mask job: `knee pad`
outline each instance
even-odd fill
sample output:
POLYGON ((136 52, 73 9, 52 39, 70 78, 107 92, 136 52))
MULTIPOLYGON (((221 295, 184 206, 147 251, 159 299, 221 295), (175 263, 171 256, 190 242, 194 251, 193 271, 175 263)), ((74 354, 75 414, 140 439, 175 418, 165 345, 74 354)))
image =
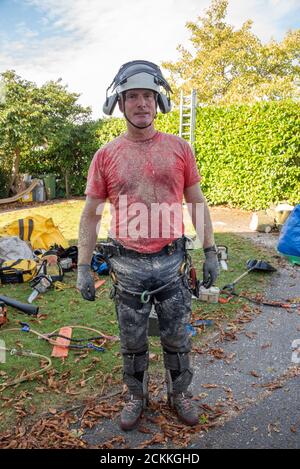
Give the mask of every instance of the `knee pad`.
POLYGON ((149 359, 149 355, 148 351, 137 354, 123 354, 123 367, 124 373, 132 376, 136 373, 142 372, 148 369, 149 359))
POLYGON ((148 400, 148 372, 147 372, 149 361, 149 356, 148 352, 137 354, 123 354, 123 361, 124 364, 123 369, 123 375, 124 381, 127 385, 130 393, 137 395, 143 396, 144 399, 148 400))
POLYGON ((184 353, 180 353, 164 351, 163 353, 164 361, 164 365, 166 369, 171 370, 176 370, 181 372, 185 370, 190 368, 190 356, 189 352, 184 353))
POLYGON ((172 353, 164 351, 164 363, 166 370, 166 376, 168 391, 169 396, 175 393, 185 392, 190 384, 192 380, 193 375, 193 371, 190 365, 190 358, 189 353, 172 353))

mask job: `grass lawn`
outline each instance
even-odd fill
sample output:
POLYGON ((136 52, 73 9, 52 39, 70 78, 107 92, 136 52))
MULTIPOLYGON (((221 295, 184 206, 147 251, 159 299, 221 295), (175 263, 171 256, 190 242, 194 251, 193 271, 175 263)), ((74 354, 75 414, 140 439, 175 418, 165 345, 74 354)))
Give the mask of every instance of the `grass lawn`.
MULTIPOLYGON (((67 359, 52 358, 52 367, 49 371, 33 380, 9 387, 2 391, 0 399, 0 430, 2 431, 15 424, 16 418, 21 417, 27 419, 36 418, 43 412, 55 413, 57 409, 72 407, 87 398, 109 392, 114 385, 121 382, 121 359, 118 340, 114 342, 106 341, 104 353, 92 350, 70 351, 67 359)), ((97 292, 97 301, 93 302, 84 301, 76 290, 76 272, 65 274, 64 281, 66 287, 63 291, 52 290, 38 297, 35 302, 40 308, 40 315, 36 319, 8 307, 9 323, 0 330, 0 339, 4 341, 7 348, 18 347, 47 356, 51 356, 52 346, 31 333, 21 331, 19 321, 27 322, 33 330, 43 333, 48 333, 61 327, 69 325, 88 326, 108 335, 118 335, 118 330, 113 303, 108 296, 112 281, 105 276, 106 282, 97 292), (18 328, 18 331, 10 331, 9 328, 18 328)), ((52 205, 46 205, 20 211, 3 213, 0 217, 0 226, 18 218, 35 213, 51 217, 71 244, 76 243, 79 220, 83 204, 82 200, 73 200, 52 205)), ((246 260, 250 258, 263 258, 274 263, 267 251, 263 251, 249 241, 228 233, 216 233, 216 244, 226 244, 229 249, 229 270, 221 272, 216 285, 221 287, 231 281, 246 270, 246 260)), ((235 299, 227 304, 208 304, 193 300, 193 319, 211 319, 215 321, 227 321, 233 319, 247 301, 235 299)), ((39 369, 43 364, 39 358, 6 355, 6 363, 0 363, 0 389, 2 383, 28 372, 39 369)), ((243 279, 237 289, 253 293, 263 291, 267 281, 267 275, 252 273, 243 279)), ((26 302, 31 290, 28 284, 0 286, 0 293, 26 302)), ((158 338, 150 338, 151 359, 151 368, 153 373, 161 373, 163 369, 158 338)), ((194 250, 192 256, 200 278, 202 269, 202 250, 194 250)), ((90 337, 96 334, 87 331, 74 330, 73 338, 90 337)), ((205 335, 204 331, 199 329, 198 333, 193 339, 195 345, 199 344, 205 335)), ((104 234, 109 222, 107 213, 103 222, 104 234)), ((189 223, 187 231, 193 234, 189 223)))

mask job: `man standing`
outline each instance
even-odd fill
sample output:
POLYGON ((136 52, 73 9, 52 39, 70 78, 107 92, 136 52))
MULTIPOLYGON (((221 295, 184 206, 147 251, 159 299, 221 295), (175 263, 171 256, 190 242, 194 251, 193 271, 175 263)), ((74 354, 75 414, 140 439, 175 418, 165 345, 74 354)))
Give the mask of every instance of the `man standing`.
POLYGON ((135 427, 148 401, 148 319, 153 303, 158 317, 166 374, 169 404, 175 409, 181 421, 188 425, 197 425, 199 416, 188 391, 193 374, 190 362, 191 345, 186 326, 190 323, 191 307, 191 293, 187 279, 189 268, 182 221, 182 207, 183 195, 192 208, 192 220, 198 235, 203 242, 205 261, 203 268, 204 280, 212 284, 218 276, 218 263, 210 216, 206 202, 199 186, 200 179, 194 156, 187 142, 176 136, 155 131, 154 124, 158 106, 163 113, 169 112, 171 108, 169 94, 171 90, 159 67, 148 61, 133 61, 123 65, 108 89, 113 86, 113 95, 106 98, 103 109, 106 114, 111 115, 117 103, 126 120, 127 132, 109 143, 95 153, 89 171, 86 190, 86 202, 80 221, 79 240, 78 287, 83 297, 88 300, 95 300, 94 283, 90 268, 90 263, 101 218, 101 207, 108 198, 113 208, 109 243, 104 244, 105 253, 108 258, 114 286, 116 309, 120 332, 121 350, 123 357, 123 376, 129 392, 129 399, 122 410, 120 426, 125 431, 135 427), (200 230, 196 219, 201 207, 204 222, 200 230))

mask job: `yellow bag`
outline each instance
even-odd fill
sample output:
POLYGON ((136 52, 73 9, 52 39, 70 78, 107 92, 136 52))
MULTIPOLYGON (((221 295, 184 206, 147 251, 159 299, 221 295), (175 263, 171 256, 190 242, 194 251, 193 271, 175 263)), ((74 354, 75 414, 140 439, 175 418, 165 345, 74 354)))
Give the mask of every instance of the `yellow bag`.
POLYGON ((30 281, 36 274, 37 269, 37 265, 35 261, 30 259, 20 259, 18 260, 12 260, 4 261, 0 268, 0 280, 2 284, 21 283, 30 281))
POLYGON ((57 227, 54 224, 52 218, 46 218, 40 215, 36 215, 16 220, 10 223, 3 228, 2 233, 11 236, 16 236, 25 241, 29 241, 33 249, 48 249, 55 244, 60 245, 64 248, 68 248, 68 243, 57 227))

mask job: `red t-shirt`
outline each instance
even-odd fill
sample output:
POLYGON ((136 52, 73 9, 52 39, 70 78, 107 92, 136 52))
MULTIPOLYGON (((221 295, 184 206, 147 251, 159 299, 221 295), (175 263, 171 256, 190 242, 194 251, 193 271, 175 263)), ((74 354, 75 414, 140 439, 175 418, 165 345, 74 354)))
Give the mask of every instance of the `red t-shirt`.
POLYGON ((110 236, 119 240, 124 247, 144 253, 150 253, 157 252, 173 240, 182 236, 184 229, 182 218, 182 205, 184 189, 200 181, 200 177, 192 150, 186 141, 174 135, 157 132, 151 139, 141 142, 133 142, 122 135, 98 150, 94 156, 89 169, 85 194, 92 197, 102 199, 109 199, 112 209, 110 236))

